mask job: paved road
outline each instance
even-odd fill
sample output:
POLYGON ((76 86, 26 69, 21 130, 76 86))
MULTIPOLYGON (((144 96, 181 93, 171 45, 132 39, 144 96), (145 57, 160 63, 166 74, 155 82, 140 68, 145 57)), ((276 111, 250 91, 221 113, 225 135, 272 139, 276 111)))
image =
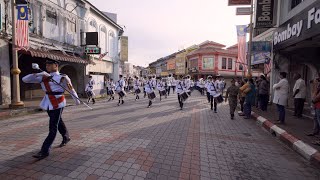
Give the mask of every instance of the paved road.
POLYGON ((70 132, 72 140, 65 148, 56 147, 62 140, 58 134, 50 155, 47 159, 36 161, 30 156, 37 152, 48 132, 48 119, 45 113, 36 114, 4 121, 0 121, 0 179, 122 179, 126 180, 133 179, 195 179, 211 179, 233 179, 237 180, 250 179, 287 179, 293 180, 320 179, 320 172, 294 152, 283 145, 261 129, 252 121, 236 117, 236 120, 230 120, 227 105, 219 105, 217 115, 211 111, 204 97, 195 92, 187 103, 183 111, 179 110, 176 96, 171 96, 161 102, 156 101, 152 108, 147 108, 147 99, 141 99, 136 102, 130 97, 123 106, 117 107, 117 102, 100 102, 94 105, 95 110, 88 110, 83 106, 66 108, 63 117, 70 132))

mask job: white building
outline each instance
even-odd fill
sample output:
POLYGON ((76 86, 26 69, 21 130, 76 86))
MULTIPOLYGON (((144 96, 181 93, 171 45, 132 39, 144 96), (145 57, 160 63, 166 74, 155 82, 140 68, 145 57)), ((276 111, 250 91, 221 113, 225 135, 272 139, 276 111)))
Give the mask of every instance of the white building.
MULTIPOLYGON (((115 22, 87 1, 71 0, 29 0, 29 34, 30 46, 24 50, 19 50, 19 67, 21 71, 20 78, 25 75, 33 72, 31 68, 31 63, 38 63, 43 70, 45 66, 45 58, 60 60, 62 63, 60 67, 60 72, 68 75, 72 80, 73 85, 79 94, 84 94, 84 89, 87 75, 91 74, 95 74, 99 81, 106 76, 114 76, 117 80, 119 68, 118 62, 119 44, 119 39, 123 32, 122 28, 115 22), (83 33, 90 31, 98 32, 99 36, 99 45, 103 53, 107 51, 110 53, 100 61, 98 61, 98 55, 92 57, 90 65, 88 59, 84 53, 84 48, 81 46, 84 41, 83 33)), ((12 28, 11 21, 11 1, 0 0, 1 16, 0 29, 0 61, 1 81, 0 104, 10 104, 11 100, 10 57, 11 52, 9 52, 12 28)), ((43 95, 40 86, 36 85, 31 85, 20 82, 22 100, 31 98, 43 95)), ((96 87, 98 92, 104 86, 100 83, 96 87)))
POLYGON ((131 63, 125 62, 124 64, 124 68, 123 73, 124 71, 123 75, 127 77, 133 77, 134 75, 134 71, 133 64, 131 63))

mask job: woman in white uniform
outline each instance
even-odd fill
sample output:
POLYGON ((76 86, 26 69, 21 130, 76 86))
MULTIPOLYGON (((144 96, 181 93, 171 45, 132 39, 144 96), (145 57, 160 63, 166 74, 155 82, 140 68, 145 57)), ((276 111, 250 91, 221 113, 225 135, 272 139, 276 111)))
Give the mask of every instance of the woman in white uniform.
POLYGON ((152 77, 149 77, 148 81, 145 83, 145 89, 147 96, 148 94, 149 103, 148 108, 150 108, 152 104, 152 102, 155 98, 156 97, 154 91, 153 86, 153 82, 152 77))
POLYGON ((139 79, 136 75, 135 77, 134 84, 134 91, 136 96, 135 100, 140 99, 139 95, 141 92, 140 88, 140 84, 141 84, 139 79))

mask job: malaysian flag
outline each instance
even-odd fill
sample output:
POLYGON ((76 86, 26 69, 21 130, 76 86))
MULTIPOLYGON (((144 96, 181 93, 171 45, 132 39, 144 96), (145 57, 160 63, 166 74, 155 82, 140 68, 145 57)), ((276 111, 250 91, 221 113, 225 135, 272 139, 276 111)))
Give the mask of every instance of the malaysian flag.
POLYGON ((271 58, 267 56, 265 58, 264 70, 264 74, 267 75, 271 72, 272 65, 271 58))
POLYGON ((237 62, 243 66, 243 69, 245 73, 246 71, 247 62, 246 59, 246 41, 247 25, 237 25, 236 28, 237 28, 238 46, 238 58, 237 62))
POLYGON ((21 49, 23 48, 27 48, 29 45, 29 38, 28 13, 28 6, 25 4, 21 5, 17 5, 18 16, 17 18, 16 25, 16 29, 15 36, 16 34, 15 43, 16 47, 21 49))
POLYGON ((105 57, 108 53, 109 52, 104 52, 106 53, 100 54, 99 59, 100 60, 102 60, 104 56, 105 57))

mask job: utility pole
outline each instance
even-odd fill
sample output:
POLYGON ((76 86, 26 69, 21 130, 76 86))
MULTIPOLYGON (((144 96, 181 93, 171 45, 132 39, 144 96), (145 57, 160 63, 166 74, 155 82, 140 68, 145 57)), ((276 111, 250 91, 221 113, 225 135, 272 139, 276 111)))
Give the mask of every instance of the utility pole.
POLYGON ((249 36, 248 55, 248 63, 247 61, 248 67, 248 75, 250 75, 251 77, 252 73, 251 66, 252 50, 251 52, 252 48, 252 44, 253 28, 253 17, 254 11, 253 4, 253 0, 251 0, 251 4, 250 17, 250 26, 249 24, 250 28, 249 36))
POLYGON ((11 0, 11 4, 12 22, 12 57, 13 67, 11 70, 11 71, 13 78, 13 88, 12 101, 9 107, 12 108, 22 108, 24 107, 24 103, 21 101, 20 100, 20 88, 19 75, 21 72, 21 71, 18 66, 18 56, 15 43, 16 41, 16 5, 15 0, 11 0))

